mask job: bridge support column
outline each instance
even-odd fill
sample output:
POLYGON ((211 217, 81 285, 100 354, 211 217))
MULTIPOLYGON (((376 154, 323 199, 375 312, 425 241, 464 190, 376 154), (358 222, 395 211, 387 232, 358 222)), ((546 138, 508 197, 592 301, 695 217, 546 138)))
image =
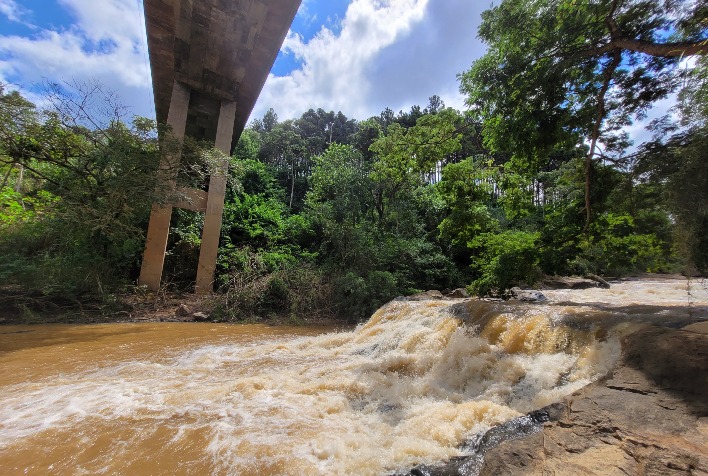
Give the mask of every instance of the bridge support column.
MULTIPOLYGON (((168 202, 160 204, 153 203, 147 234, 145 249, 138 283, 153 291, 159 290, 167 245, 172 209, 172 204, 168 202)), ((181 142, 184 138, 191 90, 179 82, 174 81, 167 123, 171 128, 171 136, 181 142)), ((172 188, 175 183, 175 176, 181 157, 180 150, 164 154, 161 160, 159 173, 161 180, 172 188)), ((172 193, 172 189, 164 192, 172 193)))
MULTIPOLYGON (((195 289, 196 293, 207 293, 213 290, 214 277, 223 213, 228 167, 228 160, 224 160, 212 172, 210 178, 206 210, 205 215, 195 289)), ((236 103, 231 101, 225 101, 221 104, 218 122, 215 146, 228 156, 231 150, 236 110, 236 103)))

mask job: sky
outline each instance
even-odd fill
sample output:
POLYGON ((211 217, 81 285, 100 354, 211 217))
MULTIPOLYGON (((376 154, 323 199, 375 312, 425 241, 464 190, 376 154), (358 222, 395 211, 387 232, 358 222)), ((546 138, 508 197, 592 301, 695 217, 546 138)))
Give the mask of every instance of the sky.
MULTIPOLYGON (((341 111, 348 117, 362 120, 378 114, 387 106, 395 111, 408 110, 415 104, 426 106, 430 96, 438 94, 448 106, 464 110, 464 98, 458 91, 457 75, 470 67, 485 51, 485 47, 476 37, 481 12, 492 4, 473 0, 303 0, 250 118, 261 117, 268 108, 274 108, 280 120, 298 117, 309 108, 341 111)), ((132 114, 155 117, 141 0, 0 0, 0 81, 18 88, 31 99, 38 100, 42 82, 97 81, 117 94, 132 114)), ((644 135, 642 124, 635 124, 630 131, 637 139, 644 135)))

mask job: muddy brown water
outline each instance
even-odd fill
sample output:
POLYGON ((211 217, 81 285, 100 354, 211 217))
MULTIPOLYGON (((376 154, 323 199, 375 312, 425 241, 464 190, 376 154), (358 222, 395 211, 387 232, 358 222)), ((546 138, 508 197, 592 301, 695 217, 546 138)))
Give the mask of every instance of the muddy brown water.
POLYGON ((560 399, 607 373, 620 354, 619 338, 647 314, 653 319, 679 320, 708 310, 708 294, 699 282, 688 288, 685 281, 673 279, 622 283, 609 290, 549 291, 550 305, 472 303, 465 323, 451 309, 449 301, 393 302, 378 311, 369 321, 351 331, 244 325, 158 323, 142 324, 0 326, 0 474, 260 475, 384 474, 461 455, 464 440, 493 426, 560 399))

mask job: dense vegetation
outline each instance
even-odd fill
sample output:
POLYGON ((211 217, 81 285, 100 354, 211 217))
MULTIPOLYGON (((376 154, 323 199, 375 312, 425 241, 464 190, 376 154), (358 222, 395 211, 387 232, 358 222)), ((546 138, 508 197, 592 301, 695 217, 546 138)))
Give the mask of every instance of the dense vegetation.
MULTIPOLYGON (((335 316, 357 321, 391 297, 426 289, 467 286, 476 294, 503 294, 514 285, 531 284, 544 274, 596 274, 611 276, 648 271, 676 271, 705 274, 708 270, 708 75, 705 18, 700 2, 605 1, 582 7, 571 1, 508 0, 484 13, 480 36, 489 46, 489 52, 459 77, 471 110, 462 112, 447 108, 436 95, 425 106, 395 113, 390 109, 361 122, 341 114, 312 108, 296 120, 279 121, 273 109, 251 123, 237 144, 231 162, 217 274, 215 315, 228 320, 272 315, 335 316), (623 129, 655 102, 677 91, 675 114, 653 122, 654 140, 632 148, 623 129), (680 67, 681 54, 699 57, 690 67, 680 67)), ((52 85, 41 109, 16 92, 0 88, 0 282, 4 296, 60 297, 77 303, 98 295, 105 300, 131 289, 139 270, 150 204, 166 193, 154 174, 159 158, 156 125, 140 117, 126 124, 117 105, 96 86, 89 89, 52 85)), ((199 214, 177 209, 173 217, 164 281, 169 289, 190 289, 196 271, 201 225, 199 214)), ((185 143, 180 179, 199 185, 214 153, 209 144, 185 143)))

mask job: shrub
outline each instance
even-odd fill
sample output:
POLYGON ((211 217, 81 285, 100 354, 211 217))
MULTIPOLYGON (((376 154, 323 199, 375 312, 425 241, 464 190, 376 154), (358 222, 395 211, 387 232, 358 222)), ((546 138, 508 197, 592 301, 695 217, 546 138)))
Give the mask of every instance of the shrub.
POLYGON ((592 233, 589 238, 580 243, 581 252, 573 263, 580 275, 591 271, 598 274, 619 276, 635 272, 654 272, 667 268, 666 243, 653 234, 636 234, 634 219, 628 215, 607 213, 598 218, 592 227, 592 233))
POLYGON ((539 277, 540 273, 539 265, 540 253, 538 246, 539 234, 519 231, 506 231, 498 234, 485 233, 474 239, 470 246, 478 252, 473 257, 471 266, 477 277, 469 287, 469 291, 474 294, 481 295, 493 294, 504 295, 512 286, 533 282, 539 277))
POLYGON ((310 263, 304 257, 299 259, 287 253, 281 255, 276 259, 273 252, 257 252, 247 247, 228 250, 228 264, 221 259, 221 267, 225 270, 219 277, 220 281, 219 294, 215 298, 214 313, 220 320, 260 320, 266 317, 286 318, 290 319, 327 318, 333 317, 332 302, 332 288, 325 273, 310 263))

